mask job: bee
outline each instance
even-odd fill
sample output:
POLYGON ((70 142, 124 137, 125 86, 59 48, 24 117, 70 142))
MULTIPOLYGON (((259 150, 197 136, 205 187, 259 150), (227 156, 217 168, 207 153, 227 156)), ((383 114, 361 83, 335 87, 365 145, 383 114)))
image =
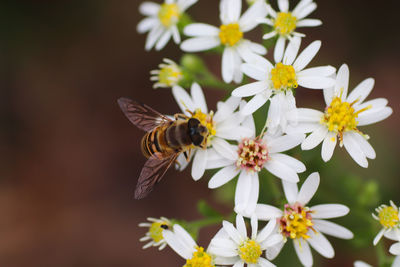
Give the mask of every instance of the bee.
POLYGON ((169 168, 175 161, 182 152, 188 162, 190 158, 191 150, 198 147, 206 150, 209 132, 206 126, 202 125, 198 119, 186 116, 185 114, 178 113, 174 115, 174 119, 170 119, 146 105, 126 98, 118 98, 118 104, 125 115, 137 128, 147 131, 141 141, 141 149, 143 154, 147 159, 141 171, 134 194, 135 199, 141 199, 145 197, 152 191, 155 184, 159 182, 169 168))

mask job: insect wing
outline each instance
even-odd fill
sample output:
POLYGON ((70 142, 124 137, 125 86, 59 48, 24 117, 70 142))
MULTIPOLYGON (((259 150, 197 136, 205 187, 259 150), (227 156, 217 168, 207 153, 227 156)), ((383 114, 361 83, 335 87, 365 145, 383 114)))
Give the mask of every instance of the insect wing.
POLYGON ((147 132, 151 131, 158 126, 163 124, 172 120, 144 104, 142 104, 136 101, 131 100, 127 98, 119 98, 118 103, 121 109, 129 120, 136 126, 141 129, 147 132))
POLYGON ((147 196, 152 190, 156 183, 160 181, 168 169, 176 159, 179 153, 170 156, 165 158, 160 158, 157 153, 151 156, 146 162, 142 169, 135 191, 134 195, 135 199, 141 199, 147 196))

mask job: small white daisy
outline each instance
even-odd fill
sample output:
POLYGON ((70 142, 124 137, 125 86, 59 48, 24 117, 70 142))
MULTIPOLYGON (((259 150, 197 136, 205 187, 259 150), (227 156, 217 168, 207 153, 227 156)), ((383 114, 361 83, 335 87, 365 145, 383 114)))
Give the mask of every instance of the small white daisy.
POLYGON ((153 70, 149 73, 153 76, 151 76, 150 80, 155 82, 153 86, 154 89, 159 88, 169 88, 178 85, 179 81, 183 78, 183 74, 181 68, 173 61, 169 59, 165 58, 161 64, 159 65, 159 69, 155 70, 153 70))
POLYGON ((373 218, 379 222, 383 228, 380 230, 374 239, 373 244, 376 245, 384 235, 388 238, 394 240, 400 240, 400 209, 395 205, 393 201, 390 201, 390 206, 382 205, 375 209, 377 214, 372 214, 373 218))
MULTIPOLYGON (((213 148, 218 152, 225 153, 219 149, 222 146, 219 144, 226 142, 225 140, 237 140, 251 134, 251 130, 240 125, 244 118, 239 112, 235 112, 240 103, 240 98, 231 97, 224 102, 217 102, 217 112, 208 111, 207 105, 205 99, 202 89, 197 83, 193 83, 191 87, 191 96, 182 88, 179 86, 174 86, 172 92, 175 99, 184 114, 190 117, 196 118, 209 130, 209 136, 207 142, 207 149, 194 149, 192 152, 194 158, 192 168, 192 177, 196 180, 200 179, 205 172, 209 151, 213 148)), ((186 167, 188 162, 182 154, 178 159, 182 169, 186 167)))
MULTIPOLYGON (((305 69, 305 68, 318 52, 321 46, 321 41, 316 41, 312 43, 298 56, 297 56, 301 41, 300 38, 295 38, 296 40, 288 45, 282 62, 279 61, 274 65, 263 57, 257 56, 257 60, 252 63, 246 63, 242 65, 242 71, 248 76, 258 81, 236 88, 232 93, 233 96, 242 97, 254 96, 243 109, 243 114, 247 115, 251 114, 261 107, 272 97, 268 115, 269 121, 268 127, 272 128, 281 127, 284 132, 289 120, 291 116, 287 115, 296 108, 295 99, 293 95, 293 91, 299 85, 306 88, 315 89, 320 89, 332 86, 334 85, 334 79, 328 77, 335 73, 335 68, 330 66, 316 67, 305 69)), ((292 118, 294 124, 297 120, 292 118)))
POLYGON ((338 139, 339 139, 340 147, 344 146, 352 158, 361 166, 365 168, 368 167, 368 163, 367 158, 374 159, 376 155, 374 150, 367 140, 369 137, 361 132, 357 127, 372 124, 384 120, 392 114, 392 109, 387 106, 388 101, 383 98, 374 99, 364 102, 364 101, 372 90, 374 85, 374 80, 369 78, 360 83, 350 94, 348 94, 349 70, 347 65, 343 64, 338 71, 336 78, 336 83, 334 87, 323 89, 326 106, 325 112, 321 112, 316 110, 305 108, 301 108, 297 110, 298 122, 298 128, 292 130, 306 133, 313 132, 302 142, 302 150, 310 150, 323 142, 321 154, 324 161, 329 161, 333 154, 338 139))
POLYGON ((303 19, 307 16, 313 12, 317 8, 317 4, 310 0, 304 0, 300 1, 293 11, 289 11, 289 0, 278 0, 279 12, 275 12, 269 4, 268 7, 268 12, 272 19, 267 18, 263 20, 264 23, 272 26, 273 30, 263 36, 263 39, 269 39, 277 35, 280 36, 279 37, 275 46, 274 55, 274 61, 279 62, 282 60, 285 43, 287 39, 292 42, 294 37, 303 37, 306 35, 296 32, 295 30, 300 27, 312 27, 321 25, 323 23, 317 19, 303 19))
POLYGON ((155 46, 156 50, 160 50, 165 47, 165 46, 172 37, 175 43, 179 44, 181 40, 177 25, 181 16, 187 9, 199 0, 165 0, 163 4, 159 4, 151 2, 144 2, 138 7, 141 14, 147 17, 140 21, 137 27, 137 32, 142 33, 149 32, 146 40, 145 49, 150 50, 155 46))
POLYGON ((256 137, 254 121, 252 116, 247 116, 242 125, 251 130, 251 134, 242 140, 236 145, 232 145, 225 141, 219 143, 219 149, 224 152, 223 154, 214 152, 209 157, 207 164, 207 169, 222 168, 212 176, 208 184, 208 188, 216 188, 223 185, 239 175, 235 195, 235 211, 240 214, 246 209, 256 206, 259 193, 259 178, 258 173, 264 168, 274 175, 281 179, 294 183, 299 181, 298 173, 304 172, 306 168, 302 162, 281 152, 289 150, 299 145, 304 138, 304 134, 286 135, 270 135, 268 131, 263 135, 256 137))
POLYGON ((148 222, 142 223, 139 224, 139 227, 143 227, 148 228, 148 232, 146 232, 145 236, 140 239, 141 242, 148 242, 143 246, 143 250, 152 246, 157 247, 161 250, 165 248, 167 244, 164 239, 163 236, 163 231, 165 230, 172 229, 172 224, 167 218, 163 217, 159 218, 161 219, 151 218, 147 218, 148 222))
MULTIPOLYGON (((279 226, 277 230, 285 239, 278 245, 276 250, 271 250, 267 255, 267 259, 272 260, 277 256, 287 239, 292 239, 295 250, 301 262, 305 266, 313 266, 313 261, 310 246, 323 256, 327 258, 334 258, 334 249, 324 235, 325 234, 344 239, 349 239, 353 238, 353 234, 347 229, 334 223, 324 220, 344 216, 350 211, 346 206, 338 204, 323 204, 310 207, 306 206, 316 192, 320 181, 318 172, 312 174, 305 180, 299 192, 297 184, 283 181, 284 192, 288 202, 285 206, 283 211, 273 206, 262 204, 257 204, 255 213, 260 220, 273 220, 278 222, 279 226)), ((246 212, 251 214, 253 210, 246 212)))
POLYGON ((204 247, 198 246, 188 232, 176 223, 173 227, 173 231, 167 230, 162 233, 166 242, 176 253, 186 260, 186 264, 182 267, 215 267, 214 262, 214 258, 208 251, 204 251, 204 247))
POLYGON ((245 61, 251 61, 256 54, 263 55, 267 52, 264 46, 244 39, 243 34, 255 28, 259 23, 258 21, 267 15, 266 3, 263 1, 256 1, 241 17, 242 0, 221 0, 220 5, 220 19, 222 24, 219 28, 214 26, 202 23, 196 23, 188 25, 184 29, 184 34, 193 37, 181 43, 181 50, 188 52, 195 52, 208 50, 221 45, 225 46, 222 58, 222 74, 223 80, 227 83, 234 81, 239 84, 242 80, 243 74, 239 66, 245 61))
POLYGON ((256 216, 251 217, 251 235, 249 238, 248 236, 245 223, 243 217, 240 215, 236 215, 236 227, 231 223, 223 220, 223 227, 220 231, 217 236, 212 239, 210 244, 209 251, 213 254, 219 257, 215 261, 216 264, 228 264, 237 267, 242 267, 246 264, 253 267, 269 267, 276 266, 262 256, 263 251, 268 250, 273 247, 278 243, 282 242, 282 236, 278 234, 273 234, 276 223, 275 221, 271 221, 258 233, 258 221, 256 216))

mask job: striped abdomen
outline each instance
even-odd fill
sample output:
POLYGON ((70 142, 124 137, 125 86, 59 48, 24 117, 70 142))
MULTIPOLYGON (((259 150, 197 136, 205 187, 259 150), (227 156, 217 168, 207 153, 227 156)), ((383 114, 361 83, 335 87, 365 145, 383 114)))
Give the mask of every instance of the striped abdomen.
POLYGON ((167 155, 184 151, 188 149, 192 144, 189 134, 187 121, 180 120, 164 125, 160 126, 156 128, 152 131, 147 133, 142 140, 142 151, 145 156, 149 157, 157 152, 167 155))

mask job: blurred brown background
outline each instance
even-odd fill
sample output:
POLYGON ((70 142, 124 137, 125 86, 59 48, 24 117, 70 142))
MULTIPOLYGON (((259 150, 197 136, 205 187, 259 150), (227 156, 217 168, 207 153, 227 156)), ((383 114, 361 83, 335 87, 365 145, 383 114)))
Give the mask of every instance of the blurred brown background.
MULTIPOLYGON (((116 101, 118 97, 125 96, 137 99, 154 107, 162 112, 171 114, 179 111, 169 90, 152 90, 148 72, 155 68, 165 56, 179 61, 180 50, 171 42, 162 52, 144 52, 144 36, 136 33, 136 26, 141 17, 138 13, 139 0, 107 1, 103 0, 65 1, 1 1, 0 6, 0 256, 0 267, 35 266, 183 266, 183 260, 169 249, 159 252, 155 249, 142 250, 138 240, 146 231, 136 226, 148 216, 165 216, 191 220, 199 218, 195 208, 198 199, 206 198, 212 203, 216 202, 207 187, 207 177, 195 183, 190 177, 190 172, 178 173, 171 169, 149 198, 139 201, 134 200, 132 194, 138 174, 145 160, 141 155, 139 144, 142 132, 131 125, 118 108, 116 101)), ((324 26, 304 31, 307 35, 306 43, 319 38, 324 44, 313 65, 330 64, 339 67, 344 61, 350 65, 352 88, 364 78, 375 77, 376 85, 371 97, 387 97, 395 113, 386 121, 377 125, 364 128, 369 131, 378 155, 367 170, 361 170, 352 161, 347 167, 356 171, 359 175, 372 176, 382 181, 383 186, 393 187, 391 192, 399 204, 398 162, 400 146, 399 107, 399 41, 398 5, 393 1, 318 1, 319 7, 311 17, 323 19, 324 26)), ((188 11, 196 20, 218 24, 217 1, 201 1, 188 11)), ((335 244, 337 255, 335 261, 321 261, 322 266, 349 266, 363 254, 345 251, 335 244)), ((304 94, 299 91, 299 106, 323 107, 322 92, 308 91, 304 94)), ((223 92, 206 90, 210 108, 215 109, 215 102, 223 96, 223 92)), ((205 246, 217 227, 210 227, 203 232, 199 242, 205 246)), ((220 61, 219 57, 208 57, 214 69, 219 76, 220 61)), ((336 156, 349 160, 348 154, 336 152, 336 156)), ((231 206, 218 206, 223 213, 229 211, 231 206)))

